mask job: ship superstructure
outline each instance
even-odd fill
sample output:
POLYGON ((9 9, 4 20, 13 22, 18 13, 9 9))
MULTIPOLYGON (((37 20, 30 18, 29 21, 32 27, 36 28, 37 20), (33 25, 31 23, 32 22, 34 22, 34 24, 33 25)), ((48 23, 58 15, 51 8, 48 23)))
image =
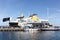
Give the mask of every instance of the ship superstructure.
POLYGON ((17 17, 16 21, 11 21, 10 19, 9 24, 9 26, 14 27, 27 28, 43 28, 41 27, 45 28, 43 27, 49 27, 50 25, 48 21, 49 20, 39 19, 37 16, 37 14, 33 14, 28 17, 26 18, 25 19, 24 15, 23 15, 19 17, 17 17))

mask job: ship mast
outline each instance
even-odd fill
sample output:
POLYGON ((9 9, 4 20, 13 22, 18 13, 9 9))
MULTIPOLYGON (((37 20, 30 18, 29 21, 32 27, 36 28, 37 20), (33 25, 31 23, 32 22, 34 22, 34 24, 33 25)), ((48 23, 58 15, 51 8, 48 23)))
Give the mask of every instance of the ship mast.
POLYGON ((24 16, 22 12, 21 15, 18 17, 17 18, 21 20, 23 17, 24 19, 24 16))
POLYGON ((49 17, 48 18, 49 8, 47 8, 47 20, 49 17))
POLYGON ((20 16, 21 17, 23 17, 24 16, 22 12, 20 16))

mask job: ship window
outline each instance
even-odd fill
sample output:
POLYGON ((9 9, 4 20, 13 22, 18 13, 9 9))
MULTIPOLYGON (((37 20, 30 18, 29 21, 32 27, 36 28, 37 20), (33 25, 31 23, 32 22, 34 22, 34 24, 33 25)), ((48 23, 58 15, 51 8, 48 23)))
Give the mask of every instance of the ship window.
POLYGON ((22 22, 27 22, 24 20, 19 20, 22 22))
POLYGON ((45 25, 49 25, 49 23, 45 23, 45 25))
POLYGON ((35 26, 38 27, 38 25, 35 26))

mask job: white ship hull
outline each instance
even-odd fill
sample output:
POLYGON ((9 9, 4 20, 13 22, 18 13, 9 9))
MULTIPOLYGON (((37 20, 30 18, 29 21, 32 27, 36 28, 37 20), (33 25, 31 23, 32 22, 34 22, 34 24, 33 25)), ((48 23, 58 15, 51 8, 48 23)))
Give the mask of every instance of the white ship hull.
POLYGON ((25 31, 38 31, 38 29, 32 28, 29 28, 25 29, 25 31))

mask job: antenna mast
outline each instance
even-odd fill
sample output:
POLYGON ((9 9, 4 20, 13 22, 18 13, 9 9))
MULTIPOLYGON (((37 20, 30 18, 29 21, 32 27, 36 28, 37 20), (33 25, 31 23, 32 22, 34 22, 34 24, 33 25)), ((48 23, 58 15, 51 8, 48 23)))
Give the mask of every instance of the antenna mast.
POLYGON ((49 8, 47 8, 47 20, 48 18, 49 8))

